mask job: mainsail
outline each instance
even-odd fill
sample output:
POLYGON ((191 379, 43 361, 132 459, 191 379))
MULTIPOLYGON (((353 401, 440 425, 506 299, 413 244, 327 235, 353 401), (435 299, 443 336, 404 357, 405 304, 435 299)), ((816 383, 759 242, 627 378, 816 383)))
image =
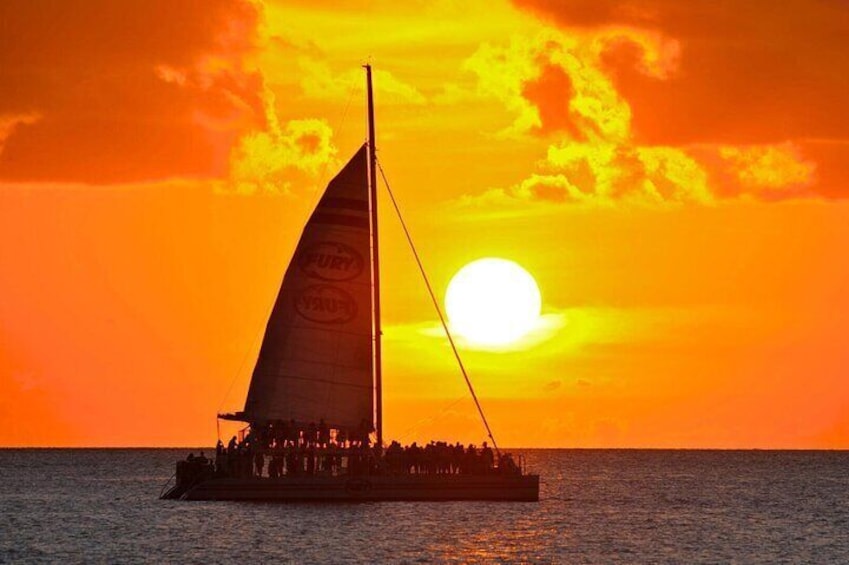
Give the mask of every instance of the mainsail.
POLYGON ((323 420, 332 428, 357 429, 365 422, 373 426, 373 399, 372 272, 370 264, 368 153, 365 144, 330 183, 305 227, 292 260, 287 270, 267 325, 259 356, 252 377, 242 419, 253 423, 294 420, 303 425, 323 420))

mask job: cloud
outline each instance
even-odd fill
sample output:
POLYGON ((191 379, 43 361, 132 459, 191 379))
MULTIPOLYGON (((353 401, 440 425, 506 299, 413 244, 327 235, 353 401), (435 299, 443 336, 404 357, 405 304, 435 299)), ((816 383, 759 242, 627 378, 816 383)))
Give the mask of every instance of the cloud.
POLYGON ((0 116, 0 153, 2 153, 5 142, 8 137, 13 134, 16 128, 23 125, 23 126, 35 123, 41 119, 41 115, 33 112, 23 114, 0 116))
MULTIPOLYGON (((609 205, 621 201, 650 205, 670 203, 713 204, 722 199, 742 196, 766 201, 819 195, 815 188, 817 164, 808 157, 801 143, 783 140, 763 144, 715 143, 708 139, 692 144, 650 143, 635 124, 633 106, 617 78, 625 56, 628 70, 655 84, 665 84, 674 96, 674 82, 686 70, 688 45, 666 28, 630 26, 615 17, 604 25, 593 23, 580 27, 549 28, 532 36, 514 37, 502 44, 484 44, 466 63, 466 68, 477 76, 479 94, 499 99, 514 116, 514 122, 501 131, 502 136, 543 138, 549 145, 545 156, 526 179, 510 187, 495 187, 478 194, 466 195, 457 201, 464 206, 513 206, 531 203, 609 205)), ((652 17, 653 11, 625 11, 638 20, 652 17)), ((654 103, 653 112, 665 118, 666 107, 654 103)))
POLYGON ((0 4, 4 40, 0 45, 0 116, 41 116, 7 132, 0 156, 0 179, 10 181, 49 181, 97 183, 128 182, 178 176, 215 177, 226 172, 229 147, 244 131, 263 126, 262 77, 252 65, 260 7, 247 0, 216 0, 200 3, 183 0, 130 0, 123 2, 96 0, 80 3, 52 3, 48 6, 23 0, 13 0, 0 4))
POLYGON ((708 177, 701 165, 683 151, 669 147, 594 146, 587 144, 566 144, 551 147, 543 166, 556 174, 533 174, 516 185, 505 189, 491 189, 479 195, 462 197, 454 203, 463 208, 509 208, 518 204, 542 206, 556 204, 566 204, 590 206, 611 206, 620 201, 639 206, 649 206, 673 204, 695 204, 710 205, 716 203, 716 196, 708 189, 708 177))
POLYGON ((639 147, 678 147, 705 168, 712 192, 719 197, 743 195, 764 200, 803 197, 846 197, 849 193, 849 177, 841 163, 849 157, 846 133, 849 129, 849 114, 844 107, 849 95, 849 83, 843 70, 848 48, 844 39, 849 30, 849 7, 842 3, 793 0, 779 4, 762 0, 742 4, 729 0, 705 1, 683 4, 674 0, 615 0, 556 2, 549 0, 514 0, 515 6, 541 17, 565 36, 591 39, 597 59, 585 57, 581 60, 590 67, 598 65, 603 76, 629 110, 629 143, 639 147))
POLYGON ((777 145, 767 145, 743 147, 728 146, 720 148, 720 155, 728 163, 742 186, 749 189, 767 194, 772 193, 779 197, 782 192, 796 192, 811 185, 814 180, 815 164, 802 158, 798 147, 789 142, 777 145))
MULTIPOLYGON (((327 63, 313 57, 302 55, 297 58, 297 64, 302 76, 300 80, 300 87, 306 97, 316 100, 344 100, 349 98, 352 88, 362 84, 363 74, 361 69, 355 68, 339 73, 334 72, 327 63)), ((413 86, 399 79, 392 73, 384 69, 374 69, 373 74, 374 89, 380 93, 381 104, 403 104, 420 105, 425 104, 427 100, 423 94, 413 86)))
POLYGON ((337 164, 335 160, 337 150, 332 141, 333 130, 324 119, 293 119, 281 125, 277 110, 276 95, 267 85, 263 90, 262 97, 266 128, 245 133, 231 149, 228 182, 220 187, 225 192, 233 192, 244 195, 257 193, 284 194, 294 194, 296 187, 312 186, 329 166, 337 164))
POLYGON ((623 29, 609 29, 597 32, 567 34, 553 28, 548 28, 530 37, 515 36, 505 45, 484 44, 467 60, 465 67, 478 76, 480 94, 500 99, 517 117, 506 133, 529 133, 546 136, 556 132, 564 133, 572 139, 583 140, 601 139, 625 143, 631 135, 631 113, 629 105, 619 94, 610 76, 605 72, 602 57, 610 45, 628 38, 641 46, 644 71, 653 76, 664 76, 676 65, 678 49, 676 42, 655 33, 641 34, 623 29))
MULTIPOLYGON (((539 170, 511 188, 490 190, 478 198, 466 197, 462 203, 479 205, 498 202, 509 205, 509 200, 560 203, 610 203, 617 200, 648 202, 712 202, 712 197, 706 185, 707 175, 698 163, 683 150, 671 147, 640 147, 633 142, 630 107, 618 94, 609 76, 604 73, 601 57, 610 42, 633 36, 620 30, 606 30, 599 35, 567 36, 550 29, 532 38, 515 38, 505 47, 486 45, 468 60, 467 67, 478 75, 482 92, 498 97, 516 113, 516 119, 505 133, 516 135, 524 134, 545 137, 550 143, 546 156, 540 161, 539 170)), ((645 72, 664 77, 673 68, 677 52, 665 38, 652 34, 640 40, 644 52, 645 72)))
MULTIPOLYGON (((460 350, 507 352, 527 351, 555 338, 567 323, 568 312, 562 311, 552 311, 540 315, 534 326, 530 331, 514 342, 509 344, 489 345, 479 344, 467 339, 455 330, 451 328, 452 338, 460 350)), ((424 322, 394 325, 385 327, 388 340, 410 344, 418 343, 422 336, 448 344, 444 328, 439 321, 424 322)))
POLYGON ((674 0, 614 0, 558 2, 547 0, 515 0, 515 4, 549 19, 564 29, 603 30, 612 27, 628 28, 642 33, 651 32, 674 38, 681 43, 680 72, 669 74, 670 84, 663 84, 634 66, 634 48, 612 52, 607 62, 616 77, 617 87, 633 107, 636 127, 647 143, 680 143, 707 140, 730 143, 761 143, 802 136, 843 137, 849 125, 849 115, 841 108, 849 93, 849 84, 840 70, 846 54, 845 34, 849 31, 849 11, 844 3, 792 0, 778 4, 765 0, 757 0, 741 4, 732 0, 700 1, 684 5, 674 0))
POLYGON ((289 121, 284 128, 277 127, 264 131, 258 131, 244 136, 234 148, 231 157, 229 188, 240 194, 267 193, 293 193, 295 185, 305 186, 313 183, 320 172, 332 162, 337 151, 331 141, 332 130, 324 120, 306 119, 289 121))
POLYGON ((551 381, 547 383, 543 386, 543 391, 547 393, 554 392, 561 388, 562 382, 558 380, 554 380, 556 381, 551 381))

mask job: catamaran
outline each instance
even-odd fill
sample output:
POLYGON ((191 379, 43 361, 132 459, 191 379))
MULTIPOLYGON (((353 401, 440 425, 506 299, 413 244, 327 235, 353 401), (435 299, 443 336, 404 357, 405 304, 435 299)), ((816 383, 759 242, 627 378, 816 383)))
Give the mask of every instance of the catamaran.
MULTIPOLYGON (((371 66, 366 64, 368 139, 328 185, 304 229, 273 306, 242 411, 217 415, 222 419, 247 423, 247 435, 224 448, 219 441, 215 462, 197 459, 177 462, 176 483, 161 494, 161 498, 185 500, 340 501, 439 501, 458 500, 539 501, 539 475, 525 473, 524 465, 499 451, 424 270, 425 282, 498 458, 487 448, 478 453, 458 446, 434 445, 432 459, 423 460, 427 447, 408 455, 396 441, 386 448, 383 435, 379 245, 377 213, 377 165, 371 66)), ((421 262, 404 227, 419 266, 421 262)))

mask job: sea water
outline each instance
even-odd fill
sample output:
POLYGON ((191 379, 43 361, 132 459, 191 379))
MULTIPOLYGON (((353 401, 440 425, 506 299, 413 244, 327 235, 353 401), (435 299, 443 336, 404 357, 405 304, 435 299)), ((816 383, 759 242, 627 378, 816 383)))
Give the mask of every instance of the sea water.
POLYGON ((532 470, 542 475, 539 503, 457 502, 425 503, 294 504, 161 501, 157 495, 174 470, 174 461, 187 455, 190 449, 45 450, 0 450, 0 562, 107 562, 390 563, 473 562, 592 563, 633 562, 849 563, 849 452, 783 451, 588 450, 520 450, 532 470))

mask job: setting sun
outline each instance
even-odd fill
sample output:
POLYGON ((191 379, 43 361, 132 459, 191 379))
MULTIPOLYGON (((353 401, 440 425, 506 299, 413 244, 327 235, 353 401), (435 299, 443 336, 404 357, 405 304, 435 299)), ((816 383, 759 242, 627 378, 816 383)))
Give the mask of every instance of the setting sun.
POLYGON ((445 304, 452 330, 475 345, 490 346, 507 345, 519 339, 535 328, 539 320, 541 305, 541 297, 536 281, 527 271, 513 261, 496 258, 484 258, 469 263, 452 277, 446 293, 445 304))

